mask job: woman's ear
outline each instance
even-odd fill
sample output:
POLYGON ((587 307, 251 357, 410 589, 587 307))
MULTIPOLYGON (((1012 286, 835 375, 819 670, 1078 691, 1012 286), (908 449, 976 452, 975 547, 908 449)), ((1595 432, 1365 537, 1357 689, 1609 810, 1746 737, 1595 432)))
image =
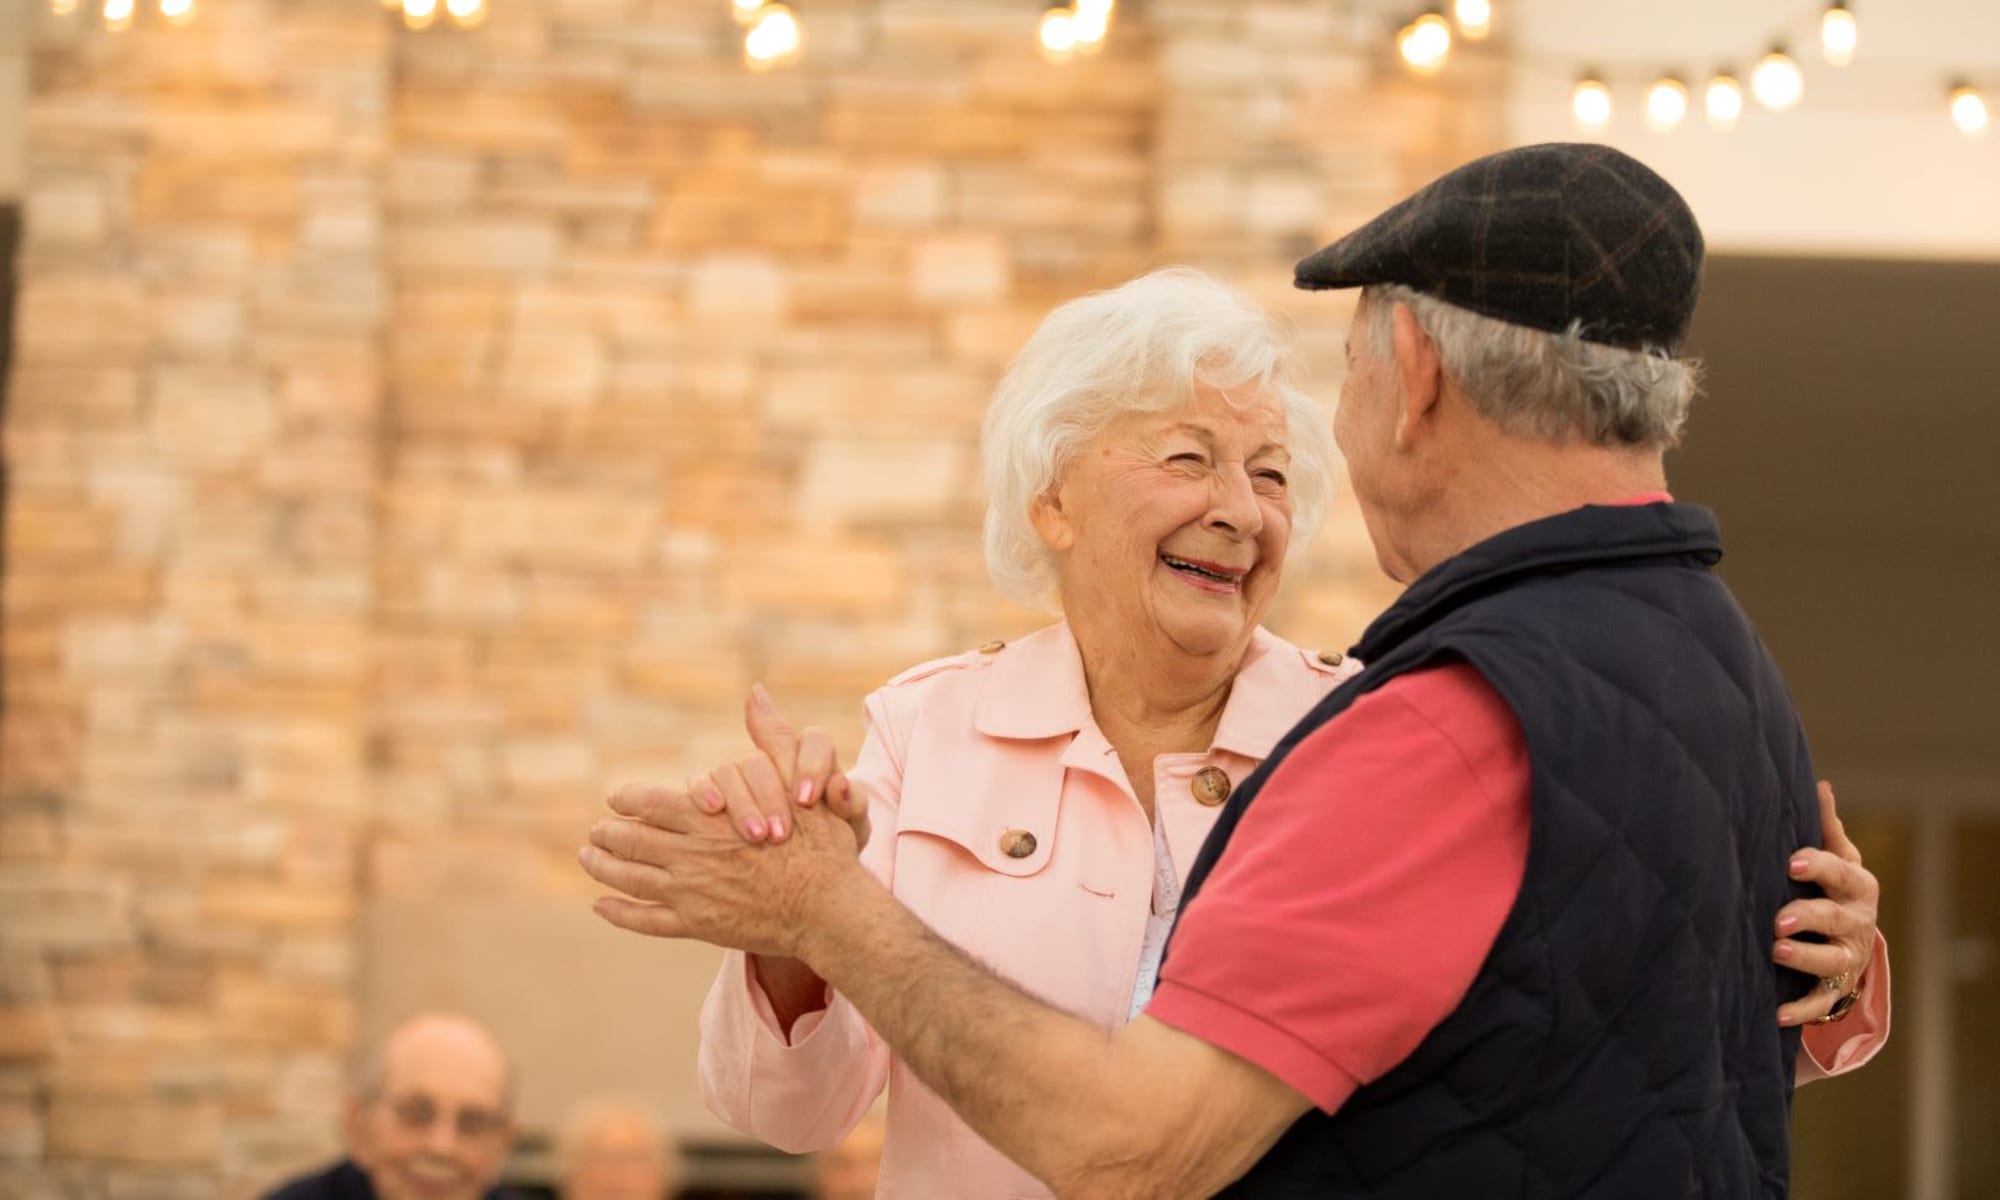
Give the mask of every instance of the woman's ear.
POLYGON ((1059 487, 1052 487, 1031 501, 1029 519, 1044 543, 1052 552, 1067 551, 1074 543, 1074 529, 1063 506, 1059 487))

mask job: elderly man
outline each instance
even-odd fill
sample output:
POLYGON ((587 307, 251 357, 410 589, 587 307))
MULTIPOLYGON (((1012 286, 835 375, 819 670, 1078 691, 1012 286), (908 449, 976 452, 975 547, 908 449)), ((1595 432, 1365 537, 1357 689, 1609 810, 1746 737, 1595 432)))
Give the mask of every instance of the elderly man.
POLYGON ((585 1103, 565 1120, 557 1142, 559 1181, 557 1191, 562 1200, 664 1200, 676 1191, 680 1170, 679 1156, 660 1119, 648 1107, 627 1101, 607 1100, 585 1103))
POLYGON ((344 1126, 348 1158, 319 1173, 290 1182, 270 1193, 266 1200, 507 1200, 513 1194, 495 1186, 513 1138, 511 1071, 505 1053, 489 1030, 467 1018, 449 1014, 424 1014, 407 1020, 392 1030, 369 1063, 357 1089, 348 1097, 344 1126))
MULTIPOLYGON (((1770 931, 1808 890, 1786 876, 1790 848, 1822 839, 1806 742, 1779 672, 1711 567, 1721 554, 1713 517, 1667 495, 1662 455, 1678 439, 1696 381, 1680 354, 1699 289, 1703 239, 1681 196, 1645 166, 1606 146, 1550 145, 1508 151, 1460 168, 1298 267, 1303 288, 1366 288, 1349 334, 1349 371, 1334 428, 1382 567, 1410 587, 1354 647, 1367 669, 1326 696, 1232 796, 1188 879, 1156 993, 1140 1019, 1112 1032, 1035 1002, 932 933, 855 862, 856 831, 819 806, 802 809, 787 842, 748 848, 723 818, 642 798, 594 832, 583 862, 597 877, 665 902, 600 901, 599 913, 624 926, 798 958, 844 997, 973 1128, 1064 1196, 1783 1196, 1797 1027, 1774 1027, 1769 1012, 1815 985, 1771 961, 1770 931)), ((1838 937, 1826 945, 1780 944, 1783 962, 1823 978, 1801 1019, 1845 1012, 1866 954, 1838 937)), ((1810 851, 1790 861, 1794 878, 1841 867, 1810 851)))

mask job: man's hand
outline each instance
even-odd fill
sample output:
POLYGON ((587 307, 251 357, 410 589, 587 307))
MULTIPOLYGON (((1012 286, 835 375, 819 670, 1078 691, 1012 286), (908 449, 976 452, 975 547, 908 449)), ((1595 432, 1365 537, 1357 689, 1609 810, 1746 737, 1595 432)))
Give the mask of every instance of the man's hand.
POLYGON ((620 817, 596 823, 578 857, 587 875, 624 895, 599 898, 593 910, 612 925, 654 937, 692 938, 761 955, 797 957, 822 900, 847 873, 862 875, 853 827, 822 805, 798 811, 790 835, 781 843, 746 843, 724 815, 697 810, 684 792, 655 788, 628 788, 614 793, 610 802, 620 817))
POLYGON ((1860 849, 1847 837, 1838 816, 1832 786, 1823 781, 1818 785, 1825 849, 1801 848, 1791 858, 1790 877, 1819 885, 1826 898, 1795 900, 1778 910, 1773 959, 1780 964, 1823 980, 1804 998, 1779 1007, 1780 1026, 1802 1025, 1826 1016, 1836 1003, 1859 988, 1861 972, 1871 960, 1877 936, 1878 881, 1862 864, 1860 849), (1797 941, 1798 933, 1821 934, 1825 942, 1797 941))

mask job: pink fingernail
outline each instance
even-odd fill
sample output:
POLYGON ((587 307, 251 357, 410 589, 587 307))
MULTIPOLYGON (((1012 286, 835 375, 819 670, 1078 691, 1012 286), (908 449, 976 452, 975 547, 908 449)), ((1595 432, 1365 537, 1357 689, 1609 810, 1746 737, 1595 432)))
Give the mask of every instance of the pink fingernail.
POLYGON ((1798 918, 1788 916, 1780 919, 1777 923, 1777 930, 1781 935, 1788 934, 1799 926, 1798 918))
POLYGON ((1781 942, 1775 947, 1774 957, 1781 961, 1788 961, 1792 959, 1795 953, 1794 948, 1790 943, 1781 942))
POLYGON ((750 818, 746 823, 746 830, 752 839, 764 839, 767 835, 767 829, 765 823, 759 818, 750 818))
POLYGON ((802 781, 798 786, 796 802, 799 807, 808 807, 812 802, 814 791, 811 781, 802 781))
POLYGON ((1790 873, 1795 876, 1802 876, 1806 874, 1809 868, 1809 861, 1803 857, 1798 857, 1790 861, 1789 866, 1790 873))
POLYGON ((712 815, 721 812, 725 806, 725 801, 714 787, 703 790, 701 800, 704 810, 712 815))
POLYGON ((786 835, 786 826, 783 817, 774 817, 770 822, 770 832, 772 841, 782 841, 786 835))

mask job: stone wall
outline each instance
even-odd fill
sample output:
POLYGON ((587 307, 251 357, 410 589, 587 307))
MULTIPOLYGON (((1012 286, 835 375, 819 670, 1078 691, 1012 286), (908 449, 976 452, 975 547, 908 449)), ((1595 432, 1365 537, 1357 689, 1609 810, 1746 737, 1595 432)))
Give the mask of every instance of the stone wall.
MULTIPOLYGON (((1130 9, 1102 57, 1054 67, 1033 55, 1034 4, 1012 0, 812 0, 803 63, 768 75, 745 71, 723 0, 499 0, 477 34, 401 32, 374 0, 201 0, 194 24, 110 35, 46 15, 36 26, 26 135, 23 279, 7 405, 0 866, 0 1196, 243 1196, 332 1149, 340 1075, 358 1034, 394 1014, 363 1012, 371 909, 493 902, 574 910, 587 892, 570 856, 609 781, 681 773, 740 749, 736 709, 751 680, 854 746, 860 695, 905 665, 1039 624, 993 597, 978 554, 977 420, 999 369, 1050 305, 1169 261, 1215 268, 1297 319, 1321 397, 1335 391, 1343 302, 1288 291, 1293 258, 1499 137, 1489 71, 1461 74, 1457 92, 1402 81, 1384 53, 1391 14, 1358 0, 1160 0, 1130 9)), ((1308 644, 1344 645, 1385 598, 1357 522, 1344 512, 1297 563, 1273 625, 1308 644)))

